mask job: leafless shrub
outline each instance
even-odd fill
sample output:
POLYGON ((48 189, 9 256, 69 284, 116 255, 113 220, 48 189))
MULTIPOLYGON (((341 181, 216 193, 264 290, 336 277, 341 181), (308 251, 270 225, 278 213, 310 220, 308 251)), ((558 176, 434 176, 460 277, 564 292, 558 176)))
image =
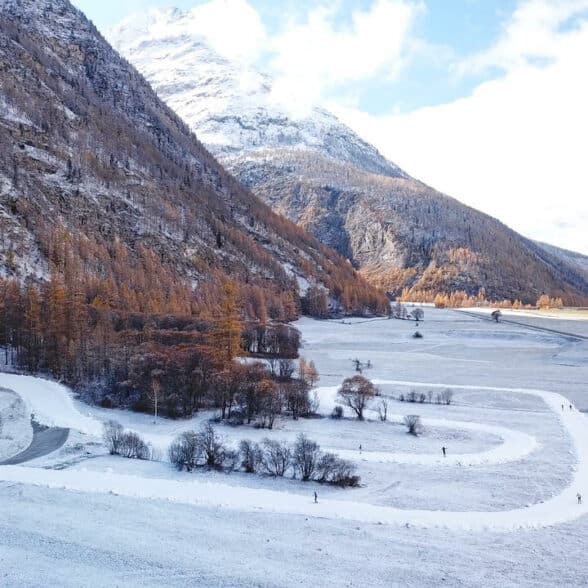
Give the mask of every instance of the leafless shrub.
POLYGON ((440 398, 442 403, 448 405, 450 405, 452 401, 453 395, 453 391, 450 389, 445 389, 445 390, 441 392, 440 398))
POLYGON ((379 403, 378 408, 378 413, 380 420, 380 421, 384 422, 387 421, 388 407, 388 403, 387 399, 383 398, 382 398, 379 403))
POLYGON ((417 436, 422 432, 422 425, 421 421, 420 416, 416 415, 406 415, 403 420, 403 421, 406 426, 408 430, 407 432, 412 435, 417 436))
POLYGON ((177 469, 181 471, 185 468, 189 472, 197 467, 200 455, 197 433, 193 431, 186 431, 177 437, 175 441, 171 445, 169 449, 169 457, 170 461, 177 469))
POLYGON ((336 419, 341 419, 343 416, 343 407, 340 405, 336 405, 333 409, 331 414, 331 418, 336 419))
POLYGON ((123 457, 133 459, 146 460, 150 458, 150 452, 148 447, 144 440, 136 433, 131 431, 123 433, 120 444, 119 454, 123 457))
POLYGON ((321 483, 325 483, 335 485, 342 487, 355 487, 359 485, 360 481, 360 477, 355 474, 356 469, 354 464, 340 458, 336 455, 332 453, 324 453, 319 460, 316 469, 316 480, 321 483))
POLYGON ((239 451, 241 459, 241 467, 248 473, 254 473, 258 471, 262 460, 262 451, 259 445, 249 440, 241 440, 239 447, 239 451))
POLYGON ((124 434, 124 430, 121 424, 113 420, 111 420, 104 424, 103 437, 104 442, 111 455, 116 455, 120 454, 121 443, 124 434))

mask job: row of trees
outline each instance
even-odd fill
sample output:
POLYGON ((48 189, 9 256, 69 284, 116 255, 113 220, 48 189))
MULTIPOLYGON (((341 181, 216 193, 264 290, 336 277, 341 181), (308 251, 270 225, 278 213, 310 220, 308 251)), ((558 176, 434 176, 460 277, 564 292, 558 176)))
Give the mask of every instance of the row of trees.
MULTIPOLYGON (((344 380, 337 394, 338 401, 352 410, 355 414, 358 420, 364 420, 364 413, 371 405, 375 397, 380 395, 379 389, 368 379, 360 374, 344 380)), ((453 391, 448 388, 436 393, 432 391, 418 393, 414 390, 399 395, 398 400, 402 402, 417 403, 433 403, 450 405, 453 398, 453 391)), ((379 418, 383 421, 387 421, 388 405, 386 398, 381 398, 377 408, 379 418)), ((336 406, 331 416, 335 418, 340 418, 344 415, 341 406, 336 406)))
POLYGON ((492 307, 504 309, 537 309, 562 308, 564 304, 561 297, 551 297, 545 294, 541 295, 534 304, 525 304, 518 299, 488 300, 484 288, 480 289, 477 295, 468 295, 466 291, 458 290, 447 293, 438 293, 426 290, 417 290, 405 288, 392 309, 392 315, 396 318, 406 319, 410 317, 409 312, 399 303, 404 302, 433 303, 438 308, 459 308, 482 307, 492 307))
POLYGON ((285 403, 296 416, 309 413, 308 381, 315 382, 318 375, 301 380, 293 377, 295 367, 291 358, 297 357, 300 338, 297 330, 285 324, 255 321, 243 316, 239 287, 228 281, 214 303, 216 310, 186 316, 127 312, 110 304, 107 296, 96 293, 95 280, 82 281, 66 271, 65 277, 55 274, 41 286, 29 281, 25 286, 14 280, 0 280, 0 344, 3 348, 6 362, 31 373, 47 373, 82 390, 88 400, 107 406, 127 406, 138 410, 159 412, 173 417, 190 416, 204 407, 219 407, 230 414, 237 407, 249 420, 264 414, 266 425, 270 426, 275 413, 281 412, 285 403), (272 371, 264 364, 240 365, 235 358, 248 352, 281 363, 280 370, 272 371), (248 333, 256 332, 257 342, 253 353, 248 333))
POLYGON ((203 467, 229 471, 241 470, 247 473, 257 473, 282 478, 290 473, 292 477, 305 481, 313 481, 345 487, 360 485, 360 478, 355 473, 355 465, 331 453, 322 452, 317 443, 300 434, 292 445, 285 442, 266 438, 260 444, 247 440, 242 440, 237 451, 228 447, 210 423, 204 425, 200 431, 187 431, 178 436, 169 448, 169 460, 179 470, 193 471, 203 467))

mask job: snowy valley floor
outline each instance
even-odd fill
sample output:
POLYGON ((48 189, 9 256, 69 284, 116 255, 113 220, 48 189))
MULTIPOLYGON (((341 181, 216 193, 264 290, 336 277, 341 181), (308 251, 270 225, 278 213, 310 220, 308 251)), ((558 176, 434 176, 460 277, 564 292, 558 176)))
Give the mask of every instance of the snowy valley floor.
POLYGON ((189 421, 160 421, 154 425, 148 416, 89 407, 72 400, 65 389, 51 382, 9 375, 0 375, 0 386, 15 391, 42 424, 72 428, 68 444, 56 453, 21 466, 0 466, 0 584, 9 586, 64 585, 104 586, 123 585, 282 586, 313 584, 317 586, 583 586, 588 584, 588 420, 575 407, 588 408, 588 343, 507 324, 495 324, 455 312, 426 309, 422 340, 411 339, 416 325, 402 321, 300 321, 306 359, 314 359, 320 372, 321 413, 329 415, 340 380, 353 374, 352 359, 370 360, 374 366, 367 373, 390 399, 390 422, 380 423, 373 411, 367 421, 320 419, 281 422, 274 432, 219 426, 228 443, 268 436, 291 439, 302 430, 323 446, 357 462, 364 487, 346 491, 288 480, 277 480, 243 474, 173 472, 168 463, 138 462, 108 457, 98 438, 102 420, 114 418, 143 435, 163 453, 177 432, 198 426, 209 414, 189 421), (407 404, 394 399, 410 390, 437 391, 449 386, 455 392, 452 406, 407 404), (422 416, 426 432, 415 440, 399 423, 404 413, 422 416), (584 506, 575 503, 578 490, 585 495, 584 506), (319 504, 312 504, 312 491, 319 491, 319 504), (449 456, 442 458, 440 446, 447 446, 449 456))

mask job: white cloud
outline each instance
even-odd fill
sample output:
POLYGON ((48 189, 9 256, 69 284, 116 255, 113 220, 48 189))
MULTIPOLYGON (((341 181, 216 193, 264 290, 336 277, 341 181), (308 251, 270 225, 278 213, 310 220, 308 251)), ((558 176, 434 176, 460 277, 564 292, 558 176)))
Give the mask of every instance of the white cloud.
POLYGON ((344 84, 370 79, 377 75, 392 79, 401 67, 412 24, 416 16, 421 9, 421 5, 403 0, 377 0, 367 11, 353 11, 350 26, 336 26, 337 4, 317 6, 309 12, 304 22, 293 24, 272 39, 270 50, 273 55, 271 67, 276 78, 274 92, 279 101, 295 99, 302 107, 313 105, 323 100, 330 91, 344 84))
MULTIPOLYGON (((377 117, 348 108, 333 107, 343 119, 390 158, 410 173, 436 188, 494 216, 528 236, 588 254, 588 204, 586 150, 588 119, 586 112, 588 101, 588 20, 562 30, 548 18, 530 18, 553 6, 561 8, 563 4, 532 1, 522 5, 506 28, 502 39, 477 62, 487 65, 499 63, 508 70, 502 78, 480 84, 470 96, 441 106, 424 108, 408 114, 377 117), (551 62, 538 66, 526 58, 540 55, 540 47, 551 62)), ((587 3, 569 2, 569 8, 587 3)))
POLYGON ((458 69, 461 73, 477 72, 489 67, 500 67, 507 70, 527 64, 534 59, 550 59, 557 58, 560 47, 559 29, 572 19, 588 10, 588 0, 527 0, 519 5, 506 25, 497 43, 488 50, 473 56, 459 64, 458 69))
POLYGON ((257 60, 267 44, 267 32, 257 11, 245 0, 210 0, 186 12, 176 9, 152 9, 131 16, 109 31, 109 37, 116 40, 119 47, 134 43, 136 39, 145 36, 155 39, 185 35, 204 38, 210 46, 221 55, 232 61, 251 64, 257 60))

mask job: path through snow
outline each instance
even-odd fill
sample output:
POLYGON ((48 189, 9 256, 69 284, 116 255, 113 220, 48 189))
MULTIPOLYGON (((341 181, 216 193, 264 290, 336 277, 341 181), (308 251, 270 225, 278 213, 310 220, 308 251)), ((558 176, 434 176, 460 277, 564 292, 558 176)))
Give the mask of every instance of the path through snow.
MULTIPOLYGON (((45 470, 20 466, 4 466, 0 468, 0 480, 86 492, 110 493, 139 498, 171 500, 183 503, 239 510, 257 511, 349 520, 368 523, 382 523, 470 530, 494 530, 499 531, 543 527, 573 520, 588 513, 588 501, 577 505, 576 492, 588 487, 588 423, 583 415, 575 410, 561 411, 561 404, 568 405, 567 399, 560 394, 541 390, 427 383, 390 380, 378 380, 378 384, 391 384, 510 392, 533 395, 540 398, 554 411, 573 440, 578 458, 572 483, 552 499, 523 508, 496 512, 406 510, 347 501, 325 500, 315 505, 309 496, 286 492, 245 488, 195 480, 190 482, 156 479, 113 473, 45 470)), ((79 414, 65 388, 51 382, 21 376, 1 375, 0 384, 23 393, 24 401, 53 425, 70 426, 95 435, 100 426, 99 422, 79 414), (47 395, 39 400, 38 394, 47 395), (56 414, 61 409, 65 414, 56 414)), ((422 456, 406 455, 407 463, 416 458, 418 463, 422 456)), ((504 446, 513 444, 513 438, 506 437, 504 446)), ((481 426, 470 422, 471 427, 477 428, 481 426)))

